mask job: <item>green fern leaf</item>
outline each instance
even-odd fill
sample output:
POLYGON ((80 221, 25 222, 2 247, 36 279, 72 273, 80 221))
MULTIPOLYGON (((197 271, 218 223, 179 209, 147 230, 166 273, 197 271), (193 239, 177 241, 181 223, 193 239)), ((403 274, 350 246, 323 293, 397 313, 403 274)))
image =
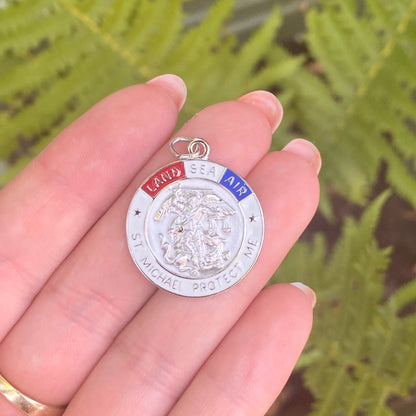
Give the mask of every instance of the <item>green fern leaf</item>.
POLYGON ((2 37, 19 35, 17 34, 24 32, 27 25, 50 13, 54 6, 49 0, 41 0, 37 1, 21 3, 9 1, 6 2, 0 14, 0 36, 2 37))
POLYGON ((412 281, 392 295, 387 301, 383 301, 384 287, 383 277, 389 264, 391 248, 379 248, 374 238, 374 229, 388 193, 384 193, 369 206, 359 220, 347 219, 336 246, 327 254, 323 237, 319 233, 312 243, 299 242, 283 263, 277 275, 278 280, 285 276, 292 280, 299 276, 317 292, 318 302, 315 311, 315 325, 304 355, 299 363, 304 369, 304 377, 307 386, 315 396, 313 415, 327 415, 340 414, 353 416, 362 413, 370 415, 393 414, 387 404, 391 397, 406 396, 416 383, 416 334, 414 330, 416 322, 416 312, 402 317, 399 313, 403 307, 416 300, 416 281, 412 281))
POLYGON ((228 85, 241 85, 242 80, 249 77, 252 73, 255 66, 260 60, 270 49, 276 35, 276 32, 281 23, 281 16, 277 8, 275 9, 265 23, 245 44, 240 50, 238 56, 238 63, 229 74, 225 82, 228 85))
MULTIPOLYGON (((298 72, 295 77, 287 81, 289 89, 297 91, 292 97, 295 119, 302 127, 306 135, 314 139, 321 151, 323 160, 322 181, 324 187, 334 187, 348 198, 359 203, 365 203, 383 160, 388 162, 387 175, 389 183, 402 196, 416 207, 416 181, 415 170, 416 150, 416 104, 413 93, 416 83, 414 64, 416 60, 415 36, 416 20, 416 0, 389 1, 367 0, 360 3, 352 0, 322 0, 319 8, 312 8, 307 17, 308 31, 306 38, 311 54, 318 64, 319 74, 315 75, 309 71, 298 72)), ((324 191, 325 213, 330 214, 329 205, 324 191)))
POLYGON ((0 126, 2 133, 0 152, 3 173, 0 179, 3 183, 7 180, 50 141, 54 134, 102 97, 118 88, 150 78, 164 72, 179 73, 187 82, 191 98, 183 111, 182 120, 205 105, 220 99, 234 98, 252 88, 266 88, 288 78, 300 66, 302 59, 292 58, 273 41, 281 19, 277 11, 273 12, 264 27, 254 34, 245 45, 240 46, 234 36, 227 31, 226 20, 233 12, 234 0, 217 1, 211 7, 206 17, 198 27, 183 30, 183 0, 142 0, 135 2, 95 0, 21 0, 6 3, 6 7, 0 10, 0 36, 6 36, 0 47, 0 95, 3 108, 0 112, 0 126), (260 60, 269 64, 257 72, 260 60), (241 71, 235 71, 237 61, 241 71))

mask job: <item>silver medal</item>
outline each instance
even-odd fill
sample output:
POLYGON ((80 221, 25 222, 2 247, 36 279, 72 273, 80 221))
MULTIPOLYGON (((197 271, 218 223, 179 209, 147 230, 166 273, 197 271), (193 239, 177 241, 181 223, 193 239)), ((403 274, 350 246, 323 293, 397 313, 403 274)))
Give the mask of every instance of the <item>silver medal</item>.
POLYGON ((180 137, 171 141, 171 152, 180 159, 163 167, 147 179, 137 191, 132 200, 128 211, 126 225, 128 246, 132 257, 138 268, 148 279, 161 288, 179 295, 193 297, 202 297, 218 293, 237 283, 249 272, 259 255, 263 240, 264 224, 261 206, 255 194, 242 178, 227 168, 208 160, 209 146, 205 140, 198 138, 193 139, 180 137), (180 142, 186 142, 188 152, 180 155, 174 147, 180 142))

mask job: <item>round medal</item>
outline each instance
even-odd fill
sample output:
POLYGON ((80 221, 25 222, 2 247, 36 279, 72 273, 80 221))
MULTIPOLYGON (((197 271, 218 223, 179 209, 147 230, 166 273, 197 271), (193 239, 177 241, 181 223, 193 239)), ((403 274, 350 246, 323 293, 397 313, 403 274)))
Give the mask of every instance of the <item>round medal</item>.
POLYGON ((180 160, 164 166, 145 181, 137 191, 132 200, 128 211, 126 224, 128 245, 132 257, 140 271, 157 286, 175 294, 192 297, 208 296, 225 290, 241 280, 249 271, 259 255, 263 240, 264 226, 262 211, 258 199, 245 180, 227 168, 208 160, 209 146, 204 139, 175 138, 171 144, 171 150, 180 160), (185 140, 188 144, 188 153, 182 155, 176 152, 175 144, 185 140))

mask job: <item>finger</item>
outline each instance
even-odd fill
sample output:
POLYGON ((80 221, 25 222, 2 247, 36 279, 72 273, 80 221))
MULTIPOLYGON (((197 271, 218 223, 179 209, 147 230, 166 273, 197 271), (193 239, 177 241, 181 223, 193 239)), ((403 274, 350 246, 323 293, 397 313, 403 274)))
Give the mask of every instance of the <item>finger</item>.
POLYGON ((110 415, 139 413, 149 415, 165 414, 180 396, 202 364, 238 319, 263 286, 312 217, 318 203, 318 183, 315 169, 304 159, 286 151, 269 154, 250 173, 248 180, 262 202, 266 226, 263 249, 255 266, 242 282, 227 291, 212 297, 197 299, 181 298, 159 290, 146 304, 121 334, 96 367, 71 403, 68 415, 88 416, 93 410, 110 415), (122 386, 123 401, 112 393, 112 387, 104 381, 112 379, 112 386, 122 386))
POLYGON ((197 374, 178 402, 174 406, 168 416, 184 416, 191 415, 206 416, 227 414, 234 415, 264 415, 284 386, 307 340, 312 325, 312 306, 311 297, 291 285, 274 285, 259 294, 197 374))
MULTIPOLYGON (((173 159, 167 148, 163 147, 144 168, 126 191, 107 213, 91 230, 56 273, 18 324, 0 346, 0 368, 7 379, 39 401, 60 404, 67 402, 78 388, 88 373, 122 328, 156 289, 138 271, 131 259, 127 247, 125 233, 125 217, 130 200, 138 185, 152 172, 173 159), (39 374, 49 374, 48 378, 39 379, 39 374), (22 361, 22 356, 37 358, 22 361)), ((212 150, 212 159, 223 163, 245 175, 267 151, 271 138, 271 123, 259 107, 240 102, 226 102, 209 107, 190 120, 178 134, 208 137, 212 150)), ((273 98, 275 105, 280 107, 277 99, 273 98)), ((270 99, 271 94, 263 94, 270 99)), ((281 112, 276 114, 281 119, 281 112)))
POLYGON ((136 85, 120 91, 104 99, 60 134, 27 168, 0 193, 0 317, 0 341, 16 322, 53 271, 75 246, 84 234, 109 206, 130 181, 137 170, 171 133, 176 123, 178 111, 185 96, 185 86, 180 78, 169 74, 144 85, 136 85))

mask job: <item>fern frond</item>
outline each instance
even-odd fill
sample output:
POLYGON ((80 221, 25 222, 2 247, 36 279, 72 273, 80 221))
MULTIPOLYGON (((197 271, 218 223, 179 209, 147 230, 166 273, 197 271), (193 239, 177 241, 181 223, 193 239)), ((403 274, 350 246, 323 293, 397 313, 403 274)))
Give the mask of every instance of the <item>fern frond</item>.
POLYGON ((105 32, 101 26, 94 19, 94 18, 100 21, 99 16, 90 16, 88 13, 92 8, 96 14, 98 10, 101 14, 105 9, 102 0, 91 1, 91 8, 86 8, 86 2, 81 2, 80 5, 74 4, 69 0, 58 0, 76 20, 80 28, 86 30, 92 35, 91 41, 99 42, 107 49, 113 51, 116 56, 123 59, 128 66, 133 67, 144 77, 151 75, 149 69, 144 65, 139 65, 139 58, 131 50, 113 37, 110 32, 105 32))
POLYGON ((75 66, 84 54, 90 54, 95 52, 96 45, 87 43, 88 35, 84 32, 79 32, 68 38, 64 38, 57 40, 55 44, 46 50, 41 54, 26 61, 24 66, 20 63, 11 69, 4 75, 0 81, 0 92, 2 99, 7 99, 18 92, 24 91, 28 92, 36 88, 42 88, 47 83, 59 76, 59 73, 64 71, 69 67, 75 66))
POLYGON ((214 48, 217 48, 221 40, 220 31, 224 24, 225 19, 230 16, 234 5, 234 0, 224 0, 215 2, 211 7, 208 14, 198 28, 191 28, 184 36, 172 52, 170 56, 167 60, 167 64, 173 68, 180 74, 188 72, 190 68, 193 70, 198 70, 200 65, 201 57, 206 57, 210 56, 214 48))
POLYGON ((365 202, 383 159, 388 162, 388 182, 401 195, 416 207, 416 193, 409 190, 416 189, 414 169, 416 157, 416 132, 414 127, 416 120, 416 105, 413 92, 416 84, 416 73, 413 66, 416 59, 415 38, 416 20, 416 0, 404 0, 393 2, 374 0, 364 0, 359 10, 357 1, 322 0, 319 8, 313 8, 307 15, 308 32, 306 39, 312 55, 323 71, 317 77, 308 71, 297 72, 296 78, 286 81, 296 92, 291 100, 296 112, 296 119, 307 135, 315 140, 321 150, 324 168, 321 177, 324 186, 333 186, 348 198, 359 203, 365 202))
POLYGON ((404 306, 416 300, 416 282, 412 281, 392 295, 387 302, 383 302, 384 286, 383 277, 389 264, 391 248, 379 248, 374 237, 374 230, 388 194, 386 193, 376 199, 364 212, 359 220, 347 219, 337 245, 327 254, 323 238, 319 233, 312 243, 299 242, 283 263, 277 274, 279 280, 286 277, 292 280, 299 276, 317 292, 318 303, 315 312, 315 324, 306 352, 305 359, 301 361, 307 386, 315 396, 313 415, 325 415, 340 414, 353 416, 357 414, 391 414, 387 401, 393 396, 405 396, 416 383, 416 335, 414 328, 416 321, 416 313, 402 317, 398 314, 404 306))
POLYGON ((3 39, 7 36, 14 36, 20 32, 24 32, 27 25, 49 14, 56 7, 48 0, 41 0, 37 1, 20 3, 8 2, 1 12, 0 15, 0 35, 3 39))
POLYGON ((259 63, 261 58, 271 49, 271 46, 276 36, 277 30, 281 23, 281 16, 277 7, 270 15, 268 19, 264 24, 244 45, 240 50, 238 54, 238 63, 229 74, 225 82, 229 85, 241 85, 241 81, 249 77, 252 74, 254 66, 259 63))
POLYGON ((151 35, 156 31, 158 26, 162 23, 166 16, 163 12, 163 8, 167 3, 165 1, 152 4, 151 0, 145 0, 140 2, 132 16, 132 24, 127 26, 124 41, 127 47, 133 48, 137 51, 145 49, 146 42, 150 39, 151 35))
POLYGON ((416 299, 416 278, 408 283, 402 286, 393 293, 388 300, 388 305, 395 313, 399 313, 403 308, 407 306, 416 299))
MULTIPOLYGON (((0 47, 0 62, 4 62, 0 69, 0 94, 5 111, 0 112, 0 126, 2 133, 0 148, 0 159, 20 167, 52 139, 52 135, 69 123, 84 110, 108 93, 129 84, 139 82, 164 72, 177 73, 186 80, 190 98, 182 113, 182 120, 214 101, 231 99, 252 89, 267 89, 290 77, 300 66, 303 59, 290 57, 284 50, 275 44, 275 36, 281 20, 279 12, 275 10, 265 24, 244 45, 239 45, 235 37, 227 31, 226 21, 233 11, 234 0, 216 1, 210 8, 207 15, 199 26, 184 30, 182 6, 185 0, 143 0, 136 2, 97 0, 19 0, 0 11, 0 33, 12 33, 0 47), (29 152, 23 153, 19 146, 20 140, 25 140, 29 152), (31 17, 36 15, 36 25, 31 17), (27 31, 19 29, 27 26, 27 31)), ((10 167, 9 172, 0 177, 0 181, 10 177, 17 169, 10 167)))
MULTIPOLYGON (((15 31, 10 31, 4 34, 0 33, 2 40, 0 43, 0 55, 8 51, 12 50, 14 54, 24 57, 29 49, 39 47, 45 40, 45 34, 48 33, 49 40, 54 40, 57 36, 62 35, 69 36, 73 22, 63 14, 59 7, 45 7, 41 10, 41 14, 37 16, 27 16, 28 20, 25 24, 24 29, 19 28, 15 31)), ((0 26, 1 29, 1 21, 0 26)))
MULTIPOLYGON (((171 19, 170 23, 164 28, 164 30, 154 34, 150 40, 147 46, 149 53, 147 57, 150 66, 161 67, 164 61, 170 53, 176 43, 182 28, 183 11, 182 8, 182 0, 168 0, 164 8, 164 11, 171 19)), ((166 65, 166 72, 169 72, 169 67, 166 65)))

